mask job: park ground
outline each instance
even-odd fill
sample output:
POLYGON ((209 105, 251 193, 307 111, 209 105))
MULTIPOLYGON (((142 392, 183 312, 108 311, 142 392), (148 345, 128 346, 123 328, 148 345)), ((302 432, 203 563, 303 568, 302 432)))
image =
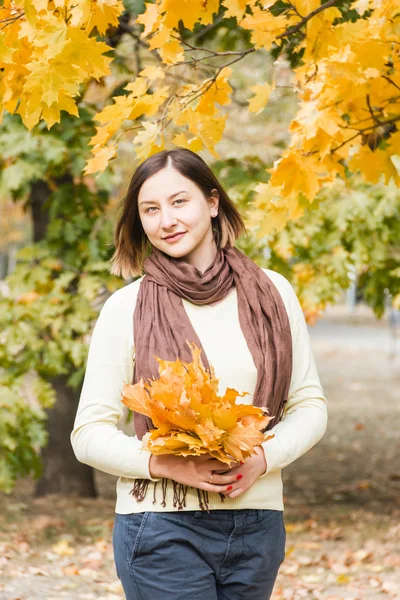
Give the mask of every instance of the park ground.
MULTIPOLYGON (((400 599, 400 507, 399 503, 400 481, 399 459, 400 439, 400 339, 397 357, 391 358, 389 331, 386 319, 378 322, 369 309, 359 305, 351 315, 343 305, 329 308, 317 324, 309 329, 320 378, 328 401, 329 423, 325 437, 305 455, 283 470, 286 537, 286 559, 281 567, 272 600, 357 600, 400 599)), ((96 471, 96 480, 100 496, 95 500, 54 496, 37 499, 33 497, 33 481, 21 480, 11 496, 0 495, 0 600, 121 600, 124 596, 115 571, 111 541, 115 500, 115 478, 96 471)))

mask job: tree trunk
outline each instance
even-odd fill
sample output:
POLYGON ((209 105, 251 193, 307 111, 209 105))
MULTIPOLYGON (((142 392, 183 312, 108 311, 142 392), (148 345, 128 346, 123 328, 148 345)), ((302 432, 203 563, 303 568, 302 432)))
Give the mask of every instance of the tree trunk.
POLYGON ((48 416, 47 427, 49 438, 47 445, 42 449, 41 454, 44 469, 43 473, 36 486, 35 495, 42 496, 53 493, 72 494, 89 497, 97 497, 92 468, 77 461, 71 445, 70 438, 80 394, 67 386, 65 376, 59 376, 50 380, 57 394, 57 400, 53 408, 46 410, 48 416))
POLYGON ((35 243, 41 240, 45 237, 46 231, 49 221, 49 217, 47 207, 45 204, 51 193, 51 191, 46 181, 38 180, 31 185, 30 202, 33 226, 33 242, 35 243))
MULTIPOLYGON (((35 496, 43 496, 53 493, 74 494, 82 496, 97 497, 92 468, 77 461, 72 449, 70 438, 80 394, 66 385, 66 376, 60 376, 50 381, 56 390, 57 399, 53 408, 46 411, 48 416, 47 429, 49 437, 46 447, 41 450, 41 457, 43 465, 43 473, 36 485, 35 496)), ((48 208, 46 203, 52 193, 46 181, 37 181, 32 186, 30 197, 31 211, 33 223, 33 237, 35 243, 41 240, 45 237, 49 219, 48 208)), ((68 173, 62 179, 56 180, 58 184, 72 181, 72 175, 68 173)))

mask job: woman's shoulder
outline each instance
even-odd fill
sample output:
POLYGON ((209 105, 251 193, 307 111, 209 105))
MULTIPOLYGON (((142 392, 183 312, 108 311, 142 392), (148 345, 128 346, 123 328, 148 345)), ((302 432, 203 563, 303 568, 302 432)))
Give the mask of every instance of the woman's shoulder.
POLYGON ((286 295, 292 291, 294 291, 292 286, 290 282, 287 278, 277 271, 271 269, 265 268, 261 268, 267 275, 278 289, 281 295, 286 295))
POLYGON ((299 301, 292 285, 286 277, 277 271, 271 269, 263 268, 262 269, 270 279, 277 289, 281 296, 290 319, 297 317, 301 309, 299 301))
POLYGON ((101 310, 102 313, 112 314, 118 317, 121 317, 127 313, 131 313, 135 307, 141 281, 143 276, 130 283, 125 285, 114 292, 107 298, 101 310))

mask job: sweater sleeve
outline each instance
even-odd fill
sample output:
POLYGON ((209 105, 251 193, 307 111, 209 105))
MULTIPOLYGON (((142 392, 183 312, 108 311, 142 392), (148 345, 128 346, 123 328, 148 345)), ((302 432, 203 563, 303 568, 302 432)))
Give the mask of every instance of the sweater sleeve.
POLYGON ((292 334, 293 350, 293 364, 291 382, 282 420, 267 432, 276 435, 262 444, 267 464, 267 469, 261 476, 262 478, 272 471, 282 469, 310 450, 325 434, 328 420, 327 401, 320 382, 312 350, 306 321, 300 303, 292 286, 288 280, 279 274, 279 288, 288 312, 292 334))
POLYGON ((160 478, 151 478, 149 470, 150 452, 141 449, 142 443, 136 436, 131 436, 118 429, 117 424, 124 414, 124 406, 121 401, 121 393, 124 382, 131 383, 133 375, 133 332, 129 332, 133 325, 133 309, 125 287, 111 295, 101 309, 93 331, 89 347, 86 369, 73 429, 70 436, 72 448, 78 461, 110 474, 128 478, 146 478, 157 482, 160 478))

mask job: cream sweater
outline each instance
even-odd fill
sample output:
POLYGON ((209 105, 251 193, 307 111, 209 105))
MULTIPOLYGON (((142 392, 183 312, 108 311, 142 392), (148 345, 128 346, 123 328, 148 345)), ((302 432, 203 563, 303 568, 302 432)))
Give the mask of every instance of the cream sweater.
MULTIPOLYGON (((73 450, 78 460, 101 471, 118 476, 115 512, 121 514, 146 511, 175 511, 173 504, 173 486, 169 483, 166 497, 167 507, 161 505, 161 483, 156 488, 156 504, 152 504, 154 483, 161 479, 151 478, 149 471, 150 452, 141 449, 141 441, 135 436, 125 434, 117 426, 124 413, 124 405, 120 402, 123 382, 132 383, 134 358, 133 329, 133 314, 141 278, 113 293, 105 303, 100 313, 91 338, 85 375, 71 439, 73 450), (135 477, 151 479, 144 501, 138 502, 129 494, 135 477)), ((290 282, 275 270, 263 269, 281 294, 289 317, 293 343, 293 367, 288 399, 282 420, 269 433, 275 433, 275 437, 263 443, 267 466, 266 472, 243 494, 234 499, 225 498, 223 504, 218 493, 209 493, 209 509, 284 509, 281 470, 312 448, 324 435, 327 425, 327 402, 322 389, 311 348, 308 330, 300 304, 290 282)), ((249 395, 237 398, 237 402, 252 403, 257 372, 239 323, 236 287, 217 305, 195 305, 183 299, 183 304, 219 380, 219 393, 224 394, 226 387, 232 387, 240 392, 247 391, 249 395)), ((189 486, 186 498, 186 510, 199 510, 197 490, 189 486)))

